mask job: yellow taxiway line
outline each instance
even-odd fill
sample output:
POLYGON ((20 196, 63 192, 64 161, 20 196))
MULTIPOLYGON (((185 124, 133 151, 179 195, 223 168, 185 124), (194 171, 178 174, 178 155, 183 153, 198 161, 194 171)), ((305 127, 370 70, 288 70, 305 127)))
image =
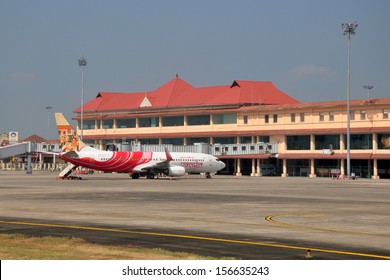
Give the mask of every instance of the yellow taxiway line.
MULTIPOLYGON (((386 237, 390 237, 390 234, 372 233, 365 232, 351 231, 342 230, 334 229, 330 229, 315 227, 305 226, 288 223, 282 222, 275 219, 276 217, 287 216, 302 214, 303 213, 299 213, 295 212, 296 213, 282 213, 278 214, 270 215, 266 217, 265 218, 266 221, 286 227, 307 230, 313 230, 327 232, 332 232, 348 234, 360 235, 377 236, 386 237)), ((323 214, 315 214, 319 215, 323 216, 323 214)))
POLYGON ((25 225, 41 227, 63 228, 66 229, 79 229, 84 230, 95 231, 112 232, 154 236, 180 238, 206 241, 210 241, 250 245, 271 247, 280 248, 290 249, 301 250, 306 252, 309 248, 313 252, 318 252, 348 255, 372 258, 383 259, 390 259, 390 256, 377 255, 373 254, 368 254, 356 252, 352 252, 335 250, 329 250, 317 248, 310 248, 299 246, 295 246, 280 244, 273 243, 273 244, 263 242, 239 240, 219 238, 208 237, 176 234, 168 233, 149 232, 120 229, 105 228, 85 226, 75 226, 58 224, 42 223, 31 222, 23 221, 10 221, 0 220, 0 223, 6 224, 19 225, 25 225))

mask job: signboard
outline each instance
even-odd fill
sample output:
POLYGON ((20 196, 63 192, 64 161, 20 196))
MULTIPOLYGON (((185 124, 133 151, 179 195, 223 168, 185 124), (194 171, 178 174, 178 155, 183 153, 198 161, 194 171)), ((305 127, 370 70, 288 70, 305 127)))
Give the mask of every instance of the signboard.
POLYGON ((329 149, 323 149, 323 154, 329 155, 333 155, 334 154, 333 150, 329 149))
POLYGON ((12 131, 13 132, 9 132, 9 143, 12 144, 17 143, 19 141, 18 136, 18 132, 12 131))

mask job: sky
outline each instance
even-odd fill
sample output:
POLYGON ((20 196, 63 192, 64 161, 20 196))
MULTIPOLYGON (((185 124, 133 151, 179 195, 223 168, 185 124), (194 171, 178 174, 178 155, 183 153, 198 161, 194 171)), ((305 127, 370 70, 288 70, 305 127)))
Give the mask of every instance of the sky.
POLYGON ((351 36, 351 99, 367 99, 367 91, 362 86, 369 84, 374 86, 370 93, 371 98, 390 97, 390 23, 390 1, 386 0, 284 0, 191 0, 112 0, 108 1, 96 0, 0 0, 0 133, 18 131, 20 139, 36 134, 54 139, 56 135, 53 112, 63 112, 69 120, 75 115, 71 112, 81 104, 81 69, 78 64, 78 58, 85 57, 88 63, 84 72, 84 89, 85 103, 94 98, 100 92, 133 92, 152 91, 172 79, 176 75, 196 87, 231 84, 235 80, 271 81, 279 89, 301 102, 332 101, 345 100, 347 95, 347 62, 348 38, 342 34, 341 23, 358 22, 355 36, 351 36), (48 105, 54 109, 47 110, 48 105))

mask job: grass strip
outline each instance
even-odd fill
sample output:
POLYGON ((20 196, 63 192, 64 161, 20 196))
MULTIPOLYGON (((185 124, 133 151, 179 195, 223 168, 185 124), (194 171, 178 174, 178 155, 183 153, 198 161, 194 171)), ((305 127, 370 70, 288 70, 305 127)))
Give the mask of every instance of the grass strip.
POLYGON ((209 260, 213 258, 182 252, 173 252, 161 249, 150 249, 127 246, 119 246, 95 244, 80 238, 68 237, 55 237, 51 236, 41 237, 30 237, 20 234, 0 234, 0 259, 5 260, 209 260))

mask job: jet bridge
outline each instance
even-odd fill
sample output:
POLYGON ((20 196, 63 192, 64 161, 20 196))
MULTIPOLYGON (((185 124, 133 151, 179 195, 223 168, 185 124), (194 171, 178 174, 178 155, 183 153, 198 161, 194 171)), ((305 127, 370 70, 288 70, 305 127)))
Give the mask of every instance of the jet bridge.
POLYGON ((25 154, 27 154, 27 168, 26 173, 31 175, 32 171, 31 160, 31 153, 36 151, 37 150, 36 143, 28 142, 23 142, 25 143, 20 143, 7 146, 3 147, 0 147, 0 159, 4 159, 8 158, 25 154))

